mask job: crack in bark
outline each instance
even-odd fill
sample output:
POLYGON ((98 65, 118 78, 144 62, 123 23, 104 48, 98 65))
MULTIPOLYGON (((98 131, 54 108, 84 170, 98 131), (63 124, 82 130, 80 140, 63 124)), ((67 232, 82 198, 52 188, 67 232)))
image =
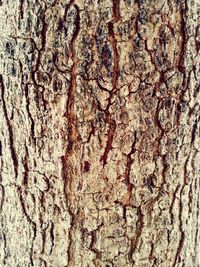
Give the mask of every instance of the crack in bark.
POLYGON ((3 232, 2 231, 2 236, 4 248, 4 250, 3 263, 6 267, 6 260, 8 257, 7 242, 6 238, 6 234, 3 232))
POLYGON ((17 178, 18 174, 18 160, 17 155, 14 144, 14 138, 12 125, 9 119, 8 115, 8 111, 6 106, 5 95, 5 88, 3 80, 3 76, 1 74, 0 76, 0 80, 1 92, 1 96, 3 108, 4 115, 5 117, 8 130, 9 134, 9 139, 11 155, 13 163, 14 168, 15 178, 17 178))
POLYGON ((118 22, 121 18, 120 13, 120 0, 113 0, 113 12, 114 22, 118 22))
POLYGON ((5 190, 4 186, 0 184, 0 213, 2 210, 3 205, 4 201, 5 195, 5 190))
POLYGON ((107 158, 110 150, 111 150, 112 146, 112 142, 113 142, 114 135, 116 128, 116 123, 115 121, 111 119, 111 115, 109 114, 108 113, 107 121, 109 125, 108 136, 107 142, 104 153, 101 158, 101 159, 99 160, 103 162, 103 166, 105 166, 107 162, 107 158))
POLYGON ((174 223, 174 217, 172 209, 173 210, 174 203, 176 199, 176 195, 180 187, 180 185, 179 183, 176 187, 175 191, 174 191, 172 200, 169 210, 170 217, 171 221, 171 225, 175 224, 174 223))
POLYGON ((24 173, 24 177, 23 182, 26 187, 28 185, 29 175, 29 167, 28 165, 29 155, 27 146, 25 144, 25 152, 24 165, 23 163, 24 167, 24 171, 25 169, 24 173))
POLYGON ((132 266, 136 265, 135 264, 135 261, 133 259, 133 255, 135 252, 137 248, 138 243, 142 233, 142 231, 144 224, 144 216, 141 209, 141 206, 137 208, 137 214, 138 218, 136 224, 136 229, 135 238, 131 239, 131 245, 130 250, 128 254, 128 256, 131 263, 132 261, 132 266))
POLYGON ((24 15, 24 0, 19 0, 19 13, 20 19, 23 19, 24 15))
POLYGON ((20 60, 19 61, 20 71, 22 74, 22 78, 21 85, 23 86, 26 100, 26 106, 28 117, 30 118, 31 124, 31 136, 33 140, 35 146, 36 146, 36 142, 35 133, 34 134, 35 130, 35 123, 31 114, 30 109, 30 102, 28 90, 28 84, 25 84, 24 86, 23 76, 24 78, 23 70, 23 66, 20 60))
POLYGON ((76 42, 80 29, 80 18, 79 9, 77 5, 73 5, 77 13, 75 24, 76 28, 71 41, 71 56, 73 63, 71 72, 71 76, 70 87, 68 90, 68 97, 66 111, 65 115, 68 119, 68 143, 65 155, 61 157, 62 163, 62 173, 64 181, 64 193, 68 208, 68 211, 71 217, 71 226, 69 232, 69 242, 67 252, 68 258, 68 262, 67 267, 73 266, 74 258, 74 245, 75 243, 73 235, 79 214, 74 214, 71 209, 71 193, 72 188, 71 187, 72 179, 70 171, 71 170, 70 161, 70 157, 72 156, 74 144, 77 140, 78 134, 76 116, 74 109, 74 103, 76 88, 76 75, 77 77, 76 70, 77 66, 76 57, 76 52, 75 48, 76 42))
POLYGON ((31 226, 32 224, 33 235, 31 244, 30 255, 30 262, 31 266, 34 266, 33 259, 33 251, 34 241, 36 237, 37 227, 36 223, 31 219, 26 210, 25 204, 24 200, 22 196, 21 188, 18 188, 19 198, 21 205, 23 213, 27 219, 27 221, 28 221, 31 226))
POLYGON ((179 56, 178 62, 178 66, 177 67, 179 71, 185 75, 185 73, 184 58, 187 42, 187 38, 185 37, 187 37, 185 25, 186 25, 185 18, 184 20, 185 13, 183 8, 181 4, 180 8, 181 20, 181 28, 180 28, 182 39, 181 46, 181 50, 179 56))
POLYGON ((125 171, 125 182, 126 182, 129 195, 129 202, 131 197, 133 186, 133 185, 130 181, 130 177, 131 165, 133 161, 131 158, 131 156, 135 153, 136 149, 135 147, 137 139, 137 134, 135 130, 134 135, 134 142, 132 144, 131 150, 129 154, 127 156, 127 163, 125 171))
POLYGON ((51 240, 52 245, 51 246, 50 254, 52 254, 53 249, 54 245, 54 239, 55 241, 54 234, 54 224, 55 223, 51 222, 50 234, 51 240))
POLYGON ((68 130, 69 132, 68 139, 67 155, 71 155, 73 148, 74 143, 77 139, 78 137, 77 122, 76 115, 74 111, 74 103, 76 87, 76 76, 77 78, 76 70, 77 66, 76 57, 75 43, 80 30, 80 18, 79 9, 77 5, 74 5, 75 9, 76 9, 77 15, 75 25, 76 25, 76 29, 73 35, 73 37, 71 41, 71 56, 73 63, 71 74, 70 88, 68 90, 68 96, 66 112, 65 116, 68 118, 68 124, 69 122, 68 130))
MULTIPOLYGON (((112 84, 112 88, 111 92, 109 92, 110 95, 108 100, 108 104, 105 111, 106 115, 106 122, 109 126, 107 143, 105 149, 104 153, 100 159, 103 163, 103 167, 106 165, 109 152, 112 147, 112 144, 115 131, 117 126, 115 120, 112 119, 111 116, 109 109, 111 105, 111 98, 113 94, 117 89, 117 85, 119 73, 119 57, 117 47, 117 43, 113 27, 113 23, 111 20, 108 24, 108 31, 114 54, 113 71, 112 84)), ((119 9, 120 1, 118 0, 114 0, 113 3, 113 21, 116 22, 120 19, 120 13, 119 9)), ((102 85, 101 88, 102 90, 102 85)))
POLYGON ((71 226, 69 232, 69 243, 67 252, 68 256, 68 260, 67 267, 74 267, 75 255, 75 242, 74 233, 76 229, 77 223, 80 222, 81 215, 81 211, 80 208, 77 212, 77 214, 74 214, 69 208, 69 212, 71 216, 71 226))

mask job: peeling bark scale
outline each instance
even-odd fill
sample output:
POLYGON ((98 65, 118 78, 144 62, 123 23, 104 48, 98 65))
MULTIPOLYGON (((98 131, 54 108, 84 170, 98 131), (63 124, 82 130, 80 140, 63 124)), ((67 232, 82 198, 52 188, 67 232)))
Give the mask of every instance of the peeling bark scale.
POLYGON ((200 0, 1 0, 0 5, 0 195, 0 267, 7 267, 200 267, 200 199, 200 52, 200 0))

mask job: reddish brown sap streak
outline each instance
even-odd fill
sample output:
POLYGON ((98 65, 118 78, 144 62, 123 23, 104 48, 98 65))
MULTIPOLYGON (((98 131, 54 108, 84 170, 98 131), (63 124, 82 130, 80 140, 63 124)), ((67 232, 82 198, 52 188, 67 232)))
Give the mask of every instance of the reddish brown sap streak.
MULTIPOLYGON (((108 32, 109 30, 110 41, 112 45, 114 57, 113 58, 113 70, 112 89, 110 95, 110 100, 112 96, 112 93, 116 90, 119 72, 119 57, 117 49, 117 42, 115 38, 115 35, 113 27, 113 22, 114 22, 117 22, 120 18, 120 14, 119 9, 120 5, 119 0, 114 0, 113 3, 113 21, 108 23, 108 32)), ((107 144, 103 155, 99 161, 103 161, 103 166, 107 163, 107 159, 108 155, 109 152, 112 147, 112 145, 115 129, 116 131, 116 123, 112 118, 111 120, 111 115, 109 111, 109 108, 110 104, 109 104, 106 111, 106 121, 109 125, 108 136, 107 144)))
POLYGON ((107 143, 103 156, 101 157, 101 161, 103 161, 103 166, 107 163, 107 159, 108 155, 109 152, 112 147, 112 145, 114 134, 116 127, 116 122, 113 120, 112 119, 109 123, 110 127, 109 128, 108 135, 108 139, 107 143))
POLYGON ((113 14, 114 20, 115 22, 119 21, 121 17, 120 14, 120 0, 113 0, 113 14))

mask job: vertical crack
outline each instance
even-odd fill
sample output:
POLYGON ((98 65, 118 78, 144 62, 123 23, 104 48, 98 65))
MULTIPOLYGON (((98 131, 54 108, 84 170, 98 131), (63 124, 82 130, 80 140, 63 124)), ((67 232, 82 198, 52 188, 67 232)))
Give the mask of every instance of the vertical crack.
POLYGON ((9 119, 8 113, 6 105, 5 96, 5 88, 3 80, 3 76, 1 74, 0 77, 0 81, 1 91, 1 95, 3 110, 6 121, 9 134, 9 139, 11 155, 13 163, 15 175, 16 178, 18 175, 18 161, 17 154, 15 149, 14 142, 13 129, 11 123, 9 119))
POLYGON ((74 103, 76 87, 76 76, 77 78, 76 71, 77 66, 76 55, 76 51, 75 46, 77 37, 80 30, 80 18, 79 9, 77 5, 74 5, 75 8, 77 12, 77 15, 75 23, 76 25, 76 29, 74 33, 73 37, 71 41, 71 56, 73 63, 71 73, 71 77, 70 86, 68 90, 68 96, 66 112, 65 116, 68 118, 69 128, 68 126, 69 131, 68 138, 68 145, 67 149, 68 155, 72 153, 73 147, 74 142, 76 141, 78 136, 77 123, 76 115, 74 109, 74 103))
MULTIPOLYGON (((76 225, 79 218, 80 212, 74 213, 71 209, 71 185, 72 181, 71 172, 70 158, 73 152, 75 142, 76 142, 79 135, 77 127, 77 121, 76 114, 74 108, 75 96, 77 84, 76 80, 77 76, 76 71, 77 67, 76 48, 76 44, 78 36, 80 29, 80 15, 79 8, 77 5, 73 5, 76 11, 75 28, 71 42, 70 46, 71 56, 73 63, 71 71, 71 75, 70 86, 68 90, 68 95, 66 107, 66 112, 64 116, 66 116, 68 120, 68 144, 65 153, 65 155, 61 158, 62 160, 64 184, 64 192, 68 208, 68 211, 71 217, 71 226, 69 230, 69 242, 67 251, 68 257, 68 262, 67 267, 72 267, 74 263, 74 257, 75 259, 74 251, 75 241, 74 236, 74 232, 76 229, 76 225)), ((67 8, 67 11, 72 4, 73 2, 72 0, 67 8)))
POLYGON ((24 0, 19 0, 19 13, 20 19, 23 19, 24 15, 24 0))
POLYGON ((129 195, 129 199, 130 199, 132 191, 133 185, 130 181, 130 177, 131 165, 133 161, 131 157, 135 152, 136 148, 135 150, 136 140, 136 130, 134 133, 134 141, 133 141, 130 153, 127 156, 127 163, 125 171, 125 179, 127 186, 129 195))
POLYGON ((7 244, 6 235, 3 231, 2 235, 4 250, 3 263, 5 267, 6 265, 6 260, 8 257, 8 253, 9 253, 7 248, 7 244))
MULTIPOLYGON (((112 89, 110 93, 109 100, 105 113, 106 113, 106 122, 107 122, 109 126, 108 133, 108 138, 105 150, 103 156, 99 160, 103 162, 103 166, 105 166, 107 162, 107 158, 110 150, 112 148, 112 144, 114 135, 116 128, 116 124, 115 120, 112 119, 109 110, 109 108, 111 104, 111 98, 113 94, 117 89, 117 85, 119 73, 119 57, 117 47, 117 43, 113 27, 113 23, 111 20, 108 24, 108 29, 109 35, 113 50, 114 55, 113 64, 113 70, 112 85, 112 89)), ((120 19, 120 1, 118 0, 114 0, 113 3, 113 21, 116 22, 120 19)))
POLYGON ((120 14, 120 0, 113 0, 113 14, 114 20, 115 22, 119 21, 121 17, 120 14))
POLYGON ((24 164, 24 171, 25 169, 24 174, 24 179, 23 181, 25 186, 29 185, 28 184, 29 176, 29 168, 28 163, 29 155, 27 146, 25 146, 25 156, 23 166, 24 164))
POLYGON ((5 189, 3 185, 0 185, 0 213, 2 211, 3 203, 4 203, 5 193, 5 189))
POLYGON ((96 235, 96 230, 97 230, 104 224, 101 224, 98 228, 98 229, 92 231, 91 234, 91 240, 92 238, 90 245, 90 250, 94 252, 96 254, 96 258, 99 259, 101 259, 102 255, 101 251, 99 251, 96 247, 97 238, 96 235))
POLYGON ((2 156, 2 142, 0 140, 0 156, 2 156))
POLYGON ((104 162, 103 163, 103 165, 104 167, 107 162, 107 159, 110 149, 111 151, 113 139, 114 137, 114 133, 116 129, 116 123, 113 119, 112 121, 110 114, 108 114, 107 119, 108 125, 109 123, 108 137, 106 147, 104 153, 101 158, 100 161, 104 162))
POLYGON ((137 208, 137 214, 138 218, 136 224, 136 230, 135 239, 134 237, 131 241, 131 245, 130 250, 128 256, 131 263, 132 261, 132 266, 136 265, 135 264, 135 261, 133 259, 133 255, 137 248, 138 243, 142 233, 142 231, 144 224, 144 216, 141 209, 141 206, 137 208))
MULTIPOLYGON (((181 233, 179 242, 177 250, 175 257, 174 264, 173 262, 173 267, 175 267, 179 258, 183 247, 185 236, 185 235, 182 224, 182 208, 183 210, 182 204, 183 206, 182 202, 182 198, 180 197, 179 206, 179 229, 180 233, 181 233)), ((180 192, 180 196, 182 195, 182 192, 184 187, 183 186, 180 192)))
POLYGON ((179 53, 178 65, 178 69, 181 73, 185 74, 184 59, 185 52, 186 48, 187 40, 186 29, 185 27, 186 23, 184 19, 184 10, 182 6, 180 8, 181 21, 181 25, 180 29, 182 38, 180 54, 179 53))
POLYGON ((34 241, 36 237, 37 227, 36 223, 31 219, 26 210, 24 199, 23 199, 21 190, 22 189, 18 188, 19 198, 21 205, 23 213, 27 219, 27 220, 30 225, 32 225, 33 232, 32 243, 31 241, 30 256, 30 262, 31 266, 34 266, 33 259, 33 251, 34 241))
POLYGON ((54 238, 55 240, 54 235, 54 224, 55 223, 51 222, 50 235, 52 244, 51 247, 50 253, 51 255, 54 245, 54 238))

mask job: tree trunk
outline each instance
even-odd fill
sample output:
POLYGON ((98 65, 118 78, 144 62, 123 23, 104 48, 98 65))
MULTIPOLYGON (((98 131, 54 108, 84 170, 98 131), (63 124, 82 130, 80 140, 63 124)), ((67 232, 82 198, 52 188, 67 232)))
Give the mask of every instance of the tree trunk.
POLYGON ((1 176, 0 195, 1 219, 0 266, 11 267, 112 267, 200 267, 200 218, 199 214, 200 170, 200 81, 200 31, 199 20, 200 4, 198 0, 117 0, 109 1, 101 0, 2 0, 0 4, 1 31, 0 36, 0 162, 1 176))

